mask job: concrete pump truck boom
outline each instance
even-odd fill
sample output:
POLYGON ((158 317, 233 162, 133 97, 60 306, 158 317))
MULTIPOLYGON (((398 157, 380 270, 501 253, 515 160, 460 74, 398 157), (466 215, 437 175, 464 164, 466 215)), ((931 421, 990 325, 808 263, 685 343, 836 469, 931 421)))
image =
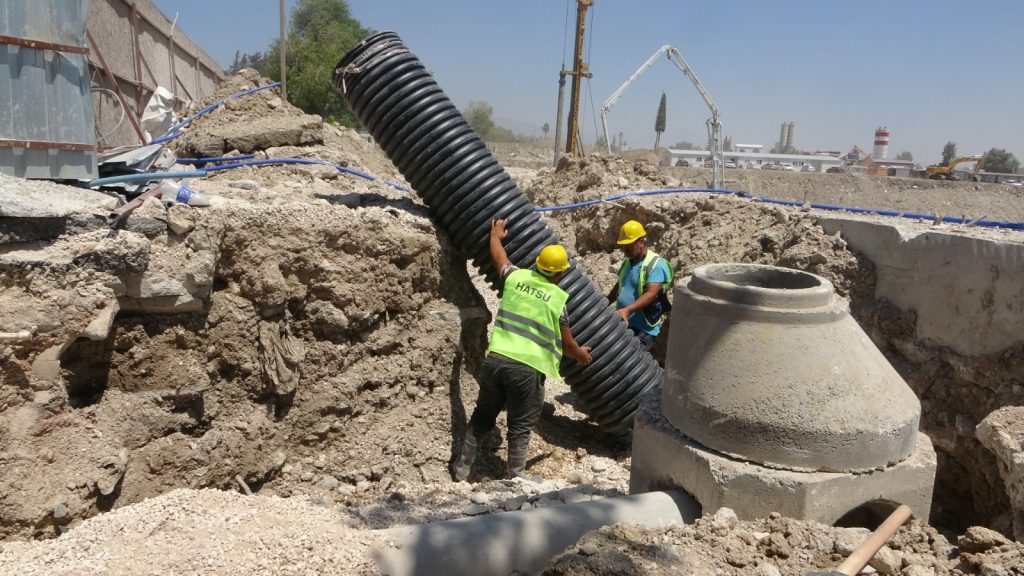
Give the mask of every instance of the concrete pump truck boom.
POLYGON ((718 108, 702 84, 676 47, 665 45, 660 48, 610 96, 606 100, 601 108, 601 114, 605 140, 608 152, 611 153, 607 116, 611 109, 618 101, 627 87, 652 65, 657 58, 665 54, 684 75, 690 79, 710 110, 712 116, 706 122, 708 129, 712 167, 712 179, 711 186, 716 189, 721 187, 723 176, 723 146, 718 108))

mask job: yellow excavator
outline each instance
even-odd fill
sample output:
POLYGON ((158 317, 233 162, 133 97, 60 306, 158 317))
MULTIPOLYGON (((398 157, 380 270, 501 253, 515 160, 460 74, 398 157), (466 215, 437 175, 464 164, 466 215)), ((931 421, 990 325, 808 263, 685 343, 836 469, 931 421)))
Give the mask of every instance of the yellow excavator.
POLYGON ((975 162, 975 166, 971 172, 973 181, 979 180, 977 174, 982 168, 985 162, 986 156, 983 154, 979 156, 963 157, 958 157, 951 160, 946 164, 931 165, 927 166, 926 171, 929 179, 934 179, 957 180, 958 178, 954 171, 955 166, 965 162, 975 162))

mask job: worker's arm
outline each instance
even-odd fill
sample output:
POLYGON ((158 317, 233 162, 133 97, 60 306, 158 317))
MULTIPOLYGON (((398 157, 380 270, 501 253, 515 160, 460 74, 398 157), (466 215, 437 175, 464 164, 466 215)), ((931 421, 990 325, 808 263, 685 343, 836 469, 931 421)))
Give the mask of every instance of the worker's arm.
POLYGON ((608 302, 613 305, 617 299, 619 290, 618 283, 616 282, 607 296, 608 302))
POLYGON ((562 350, 564 355, 574 359, 578 363, 585 366, 591 364, 590 346, 580 346, 574 338, 568 325, 561 325, 562 350))
POLYGON ((662 283, 653 282, 645 284, 645 291, 638 299, 626 306, 616 311, 624 321, 628 321, 629 315, 644 308, 655 301, 662 287, 662 283))
POLYGON ((503 246, 502 241, 507 235, 507 231, 506 227, 507 223, 507 219, 493 219, 491 225, 489 243, 490 252, 495 271, 499 273, 505 268, 505 266, 511 263, 503 246))

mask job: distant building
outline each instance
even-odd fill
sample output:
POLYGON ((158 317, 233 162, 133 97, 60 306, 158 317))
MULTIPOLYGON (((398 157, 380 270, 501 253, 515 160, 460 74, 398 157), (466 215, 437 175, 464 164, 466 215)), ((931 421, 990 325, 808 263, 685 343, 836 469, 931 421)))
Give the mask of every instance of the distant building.
MULTIPOLYGON (((763 169, 767 164, 785 170, 825 172, 830 167, 839 167, 843 164, 839 158, 827 155, 787 154, 761 153, 762 145, 736 145, 737 150, 724 153, 723 158, 726 163, 732 163, 738 168, 763 169)), ((710 161, 711 156, 709 151, 703 150, 687 150, 667 149, 667 165, 678 165, 701 166, 710 161)))
POLYGON ((794 148, 794 134, 795 126, 793 122, 785 122, 781 124, 779 141, 777 142, 775 150, 780 152, 794 148))
POLYGON ((893 160, 883 159, 872 159, 866 167, 868 174, 882 176, 891 175, 909 177, 917 170, 916 164, 912 161, 893 160))
POLYGON ((870 158, 865 151, 858 146, 854 145, 843 157, 844 162, 851 165, 858 164, 870 158))
POLYGON ((887 127, 878 127, 875 132, 874 146, 872 156, 875 160, 886 159, 888 156, 889 140, 890 134, 887 127))

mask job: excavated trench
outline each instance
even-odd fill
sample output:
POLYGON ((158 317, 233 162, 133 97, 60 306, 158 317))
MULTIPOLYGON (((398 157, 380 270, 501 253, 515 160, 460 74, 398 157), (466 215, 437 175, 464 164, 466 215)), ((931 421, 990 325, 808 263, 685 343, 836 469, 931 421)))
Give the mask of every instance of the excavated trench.
MULTIPOLYGON (((286 496, 312 494, 338 504, 375 502, 403 485, 449 483, 446 466, 472 406, 490 318, 484 284, 466 273, 465 259, 413 204, 331 210, 329 218, 304 206, 207 213, 195 223, 210 239, 196 250, 169 232, 149 238, 151 267, 212 257, 215 266, 203 309, 171 315, 123 305, 103 339, 57 328, 37 347, 22 347, 6 358, 2 445, 8 464, 0 474, 5 537, 46 537, 81 519, 181 487, 210 487, 286 496), (47 348, 59 348, 60 385, 36 380, 30 365, 47 348), (12 378, 19 366, 25 377, 12 378)), ((853 314, 923 400, 922 429, 936 439, 940 458, 932 523, 956 531, 977 523, 1009 531, 1007 497, 993 459, 953 415, 968 405, 979 420, 997 406, 1019 402, 1020 349, 987 358, 967 358, 917 345, 916 363, 909 360, 905 342, 913 336, 913 318, 873 299, 873 266, 796 211, 781 222, 778 212, 743 201, 709 197, 636 202, 553 213, 547 221, 578 254, 578 263, 601 287, 610 285, 617 256, 608 251, 617 222, 631 218, 647 222, 653 244, 683 273, 706 261, 743 261, 790 266, 826 276, 852 301, 853 314)), ((69 273, 48 273, 45 266, 5 268, 4 289, 41 305, 55 298, 86 314, 81 318, 64 318, 65 326, 82 326, 104 300, 104 288, 123 275, 115 257, 104 267, 85 267, 69 273)), ((597 454, 610 440, 589 422, 556 422, 549 409, 541 426, 559 427, 565 438, 538 437, 547 475, 570 469, 580 445, 597 454)), ((498 474, 501 451, 484 459, 484 473, 498 474)), ((138 234, 122 230, 125 241, 139 242, 138 234)), ((563 395, 548 402, 576 402, 563 395)))
MULTIPOLYGON (((447 466, 473 404, 495 297, 483 274, 465 264, 481 260, 480 250, 458 247, 428 208, 407 196, 374 187, 352 206, 353 181, 298 169, 249 175, 256 189, 228 186, 237 176, 218 176, 203 182, 203 193, 223 201, 203 210, 144 206, 117 230, 96 229, 6 246, 0 257, 0 318, 12 319, 3 330, 32 337, 0 343, 0 539, 48 538, 92 516, 180 488, 211 488, 283 496, 312 496, 332 505, 385 507, 421 487, 433 493, 450 484, 447 466)), ((628 218, 644 221, 655 249, 673 262, 679 277, 707 262, 746 262, 789 267, 825 276, 850 300, 853 315, 922 400, 922 429, 934 440, 939 459, 932 524, 955 531, 977 523, 1011 534, 1009 501, 993 455, 974 438, 974 426, 996 407, 1024 404, 1024 350, 1018 347, 983 357, 969 357, 918 342, 913 314, 876 300, 872 262, 850 250, 841 237, 826 234, 808 213, 719 196, 681 195, 631 199, 545 214, 537 221, 569 247, 581 272, 602 294, 613 284, 619 255, 612 252, 616 228, 628 218)), ((550 395, 531 449, 531 470, 581 486, 596 482, 591 457, 600 455, 626 476, 629 451, 617 446, 576 395, 567 391, 550 395)), ((656 167, 611 157, 566 160, 557 171, 543 170, 517 184, 535 206, 584 201, 617 190, 679 186, 680 182, 656 167)), ((361 139, 343 134, 319 155, 358 166, 387 164, 380 152, 367 152, 361 139)), ((481 457, 480 477, 497 477, 503 466, 501 444, 495 441, 481 457)), ((209 122, 241 120, 211 116, 209 122)))

